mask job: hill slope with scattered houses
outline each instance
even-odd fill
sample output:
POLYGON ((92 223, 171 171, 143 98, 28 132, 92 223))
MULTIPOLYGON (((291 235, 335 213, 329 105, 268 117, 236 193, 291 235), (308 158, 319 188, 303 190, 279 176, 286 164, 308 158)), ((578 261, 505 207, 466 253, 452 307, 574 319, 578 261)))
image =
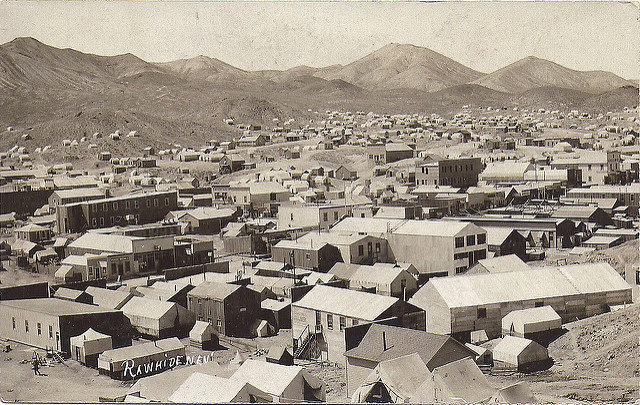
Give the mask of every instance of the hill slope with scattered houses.
POLYGON ((638 88, 610 73, 576 72, 554 64, 553 70, 566 73, 563 77, 544 81, 534 72, 537 62, 520 69, 513 68, 484 75, 431 50, 411 45, 391 44, 350 64, 316 68, 303 66, 282 71, 244 71, 219 60, 205 56, 159 64, 149 63, 133 55, 101 56, 48 46, 32 38, 18 38, 0 46, 0 127, 14 126, 18 131, 3 134, 0 140, 0 149, 9 148, 18 142, 21 134, 28 132, 33 138, 31 145, 36 147, 91 135, 95 132, 107 134, 118 129, 122 132, 137 131, 143 144, 158 142, 158 148, 180 139, 182 146, 196 146, 209 139, 227 139, 241 132, 223 123, 223 119, 232 116, 237 122, 272 125, 274 117, 284 121, 292 117, 300 121, 317 118, 309 109, 320 111, 327 109, 376 111, 382 113, 423 113, 427 111, 445 114, 457 113, 462 105, 504 107, 546 107, 559 104, 572 108, 595 106, 603 112, 637 105, 638 88), (574 91, 551 86, 572 84, 574 79, 574 91), (594 95, 595 89, 606 89, 605 93, 594 95), (529 89, 519 95, 508 92, 529 89), (626 85, 621 88, 610 88, 621 83, 626 85))

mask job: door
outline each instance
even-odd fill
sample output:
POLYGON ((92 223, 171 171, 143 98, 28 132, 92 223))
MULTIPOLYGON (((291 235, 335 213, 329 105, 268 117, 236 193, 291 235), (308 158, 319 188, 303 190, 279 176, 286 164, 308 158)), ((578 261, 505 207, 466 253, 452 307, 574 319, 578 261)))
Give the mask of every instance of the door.
POLYGON ((81 358, 80 360, 80 352, 79 347, 76 346, 75 349, 75 360, 80 362, 81 358))

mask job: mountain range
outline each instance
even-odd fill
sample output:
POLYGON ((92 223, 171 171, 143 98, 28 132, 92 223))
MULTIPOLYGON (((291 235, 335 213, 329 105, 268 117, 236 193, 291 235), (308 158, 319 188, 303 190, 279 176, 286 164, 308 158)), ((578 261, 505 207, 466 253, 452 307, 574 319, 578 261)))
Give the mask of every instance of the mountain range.
POLYGON ((233 116, 238 120, 267 122, 276 117, 283 119, 310 116, 308 109, 340 108, 345 109, 365 109, 383 112, 454 112, 462 105, 588 108, 604 110, 625 106, 634 107, 638 101, 638 84, 605 71, 576 71, 546 60, 530 56, 490 73, 479 72, 427 48, 404 44, 389 44, 368 55, 347 64, 317 68, 300 66, 285 70, 246 71, 212 57, 202 56, 162 63, 147 62, 133 55, 101 56, 46 45, 33 38, 21 37, 0 45, 0 104, 3 108, 0 124, 32 126, 36 132, 43 126, 54 133, 67 131, 80 134, 94 131, 101 125, 111 127, 139 125, 171 140, 177 127, 193 137, 208 136, 213 132, 223 137, 232 132, 220 122, 225 116, 233 116))

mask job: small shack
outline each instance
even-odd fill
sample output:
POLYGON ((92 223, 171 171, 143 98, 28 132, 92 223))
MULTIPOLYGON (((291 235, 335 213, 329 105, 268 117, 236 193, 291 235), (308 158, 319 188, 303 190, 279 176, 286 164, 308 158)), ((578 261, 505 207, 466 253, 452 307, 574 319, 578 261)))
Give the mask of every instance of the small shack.
POLYGON ((263 318, 267 320, 279 329, 291 329, 291 300, 285 299, 277 300, 268 298, 261 301, 262 313, 263 318))
POLYGON ((288 366, 294 366, 294 358, 290 351, 284 346, 277 346, 269 349, 268 353, 266 354, 265 359, 268 362, 288 366))
POLYGON ((80 335, 76 336, 70 338, 71 352, 72 358, 80 363, 92 368, 97 368, 98 364, 98 356, 102 353, 113 348, 112 337, 89 328, 85 332, 80 335))
POLYGON ((276 328, 266 320, 256 320, 253 324, 251 329, 255 336, 260 337, 265 337, 274 336, 276 333, 276 328))
POLYGON ((538 307, 512 311, 502 318, 502 332, 503 336, 509 335, 514 336, 528 338, 536 341, 544 336, 556 334, 562 327, 562 319, 551 306, 546 306, 538 307))
POLYGON ((189 333, 189 337, 190 345, 196 347, 200 348, 204 350, 212 350, 219 346, 219 339, 213 327, 210 323, 203 321, 197 321, 189 333))
POLYGON ((503 368, 510 368, 515 367, 520 371, 531 371, 543 369, 548 366, 550 361, 547 348, 529 339, 507 335, 494 347, 493 352, 494 363, 503 368))

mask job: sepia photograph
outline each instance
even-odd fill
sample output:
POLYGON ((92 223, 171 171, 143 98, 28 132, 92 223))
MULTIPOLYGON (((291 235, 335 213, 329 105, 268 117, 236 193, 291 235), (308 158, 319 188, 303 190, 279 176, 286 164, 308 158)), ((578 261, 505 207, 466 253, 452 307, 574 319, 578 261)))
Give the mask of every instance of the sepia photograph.
POLYGON ((640 118, 639 114, 640 16, 638 3, 605 1, 268 1, 0 0, 0 403, 236 403, 640 404, 640 257, 640 118))

